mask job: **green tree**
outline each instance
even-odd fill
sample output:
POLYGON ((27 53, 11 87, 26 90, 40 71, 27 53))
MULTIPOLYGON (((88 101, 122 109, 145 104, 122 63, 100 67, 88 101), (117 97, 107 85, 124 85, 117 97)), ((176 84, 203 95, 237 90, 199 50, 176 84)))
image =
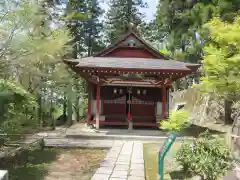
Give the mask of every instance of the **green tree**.
POLYGON ((233 24, 221 21, 219 18, 215 18, 206 24, 211 36, 211 40, 209 44, 204 49, 204 55, 203 63, 205 75, 202 79, 203 84, 206 91, 210 93, 215 93, 220 97, 225 99, 225 122, 232 122, 231 117, 231 109, 232 103, 236 101, 239 94, 238 94, 240 86, 239 80, 240 76, 239 71, 240 73, 240 37, 239 33, 240 27, 240 17, 238 16, 235 20, 233 24))
POLYGON ((140 8, 144 8, 148 5, 142 1, 144 0, 110 0, 108 6, 109 4, 109 8, 106 14, 106 28, 107 40, 112 43, 113 42, 127 31, 131 23, 135 26, 140 26, 143 22, 144 14, 140 12, 140 8))
POLYGON ((0 140, 0 147, 8 140, 14 139, 20 137, 16 135, 20 135, 23 131, 23 125, 27 126, 31 125, 33 128, 36 123, 36 119, 34 111, 36 107, 36 102, 33 96, 28 92, 17 82, 8 80, 0 79, 0 135, 1 133, 0 140), (15 134, 15 137, 10 135, 15 134))
POLYGON ((188 61, 196 63, 203 56, 202 49, 204 45, 208 41, 206 33, 202 27, 207 22, 212 18, 218 16, 222 19, 231 22, 234 18, 238 12, 239 8, 239 0, 221 0, 207 1, 205 0, 197 1, 181 0, 183 1, 173 0, 159 0, 155 22, 157 27, 156 28, 161 37, 156 37, 167 41, 167 49, 171 52, 172 56, 177 59, 179 58, 188 61))
POLYGON ((103 15, 104 11, 101 8, 98 0, 88 0, 87 3, 88 11, 88 15, 89 15, 87 23, 85 24, 85 28, 84 28, 86 33, 85 36, 85 43, 87 47, 87 55, 90 56, 95 53, 101 51, 105 46, 105 45, 102 38, 101 37, 102 32, 103 34, 102 28, 103 30, 103 21, 99 18, 103 15))
POLYGON ((70 30, 73 37, 74 37, 73 41, 74 49, 72 57, 76 59, 79 56, 89 56, 101 50, 104 46, 101 37, 103 23, 100 19, 100 17, 103 13, 103 11, 100 7, 99 2, 98 0, 80 0, 82 1, 74 0, 70 0, 67 4, 66 15, 66 19, 67 25, 70 30))
MULTIPOLYGON (((170 57, 177 60, 182 61, 194 63, 198 63, 204 57, 203 48, 209 41, 209 36, 208 32, 202 26, 214 17, 219 17, 226 21, 232 22, 234 18, 238 12, 239 6, 239 0, 216 0, 212 1, 204 0, 198 1, 180 0, 159 0, 156 16, 155 20, 153 21, 154 27, 153 39, 160 41, 165 42, 166 48, 169 52, 170 57)), ((183 89, 189 86, 187 82, 188 76, 182 83, 178 82, 174 83, 176 84, 175 89, 183 89)))
MULTIPOLYGON (((95 53, 103 49, 105 46, 101 37, 102 30, 103 24, 100 18, 103 13, 103 11, 100 7, 98 0, 80 0, 82 1, 75 0, 71 0, 67 3, 66 16, 66 22, 69 29, 73 38, 72 45, 73 43, 74 50, 71 57, 75 59, 82 56, 90 56, 95 53)), ((72 86, 71 91, 72 92, 71 96, 69 95, 70 87, 67 88, 66 94, 68 98, 68 112, 75 112, 76 116, 75 118, 78 122, 80 119, 80 109, 85 109, 85 107, 80 105, 80 101, 85 102, 86 98, 85 99, 86 89, 86 84, 84 80, 74 73, 70 73, 71 77, 72 86), (70 108, 74 107, 74 111, 70 108), (73 106, 70 105, 73 104, 73 106)), ((68 119, 73 116, 68 115, 68 119)), ((66 107, 66 105, 63 106, 66 107)), ((66 112, 66 110, 63 111, 66 112)))
POLYGON ((38 100, 39 108, 39 124, 43 118, 44 120, 45 111, 49 112, 57 98, 54 93, 58 91, 54 86, 57 81, 61 81, 60 77, 61 77, 60 73, 64 73, 65 66, 62 61, 62 57, 71 51, 71 46, 67 45, 71 38, 67 29, 62 26, 58 21, 53 21, 52 18, 51 8, 43 1, 39 3, 35 1, 26 1, 22 0, 16 2, 12 0, 7 2, 9 3, 5 8, 5 12, 0 15, 1 24, 0 38, 2 43, 0 53, 0 58, 1 64, 0 71, 5 79, 12 79, 19 82, 25 90, 32 94, 38 100), (50 104, 49 108, 46 106, 50 104))

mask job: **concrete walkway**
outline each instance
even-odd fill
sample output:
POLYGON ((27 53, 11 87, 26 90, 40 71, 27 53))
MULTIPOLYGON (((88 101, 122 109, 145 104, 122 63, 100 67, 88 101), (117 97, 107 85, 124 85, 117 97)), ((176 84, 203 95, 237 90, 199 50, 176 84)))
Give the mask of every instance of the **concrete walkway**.
POLYGON ((144 166, 143 151, 143 146, 142 142, 132 141, 126 141, 122 142, 115 142, 113 145, 104 161, 100 164, 100 168, 96 171, 95 175, 93 176, 91 180, 145 180, 144 166))

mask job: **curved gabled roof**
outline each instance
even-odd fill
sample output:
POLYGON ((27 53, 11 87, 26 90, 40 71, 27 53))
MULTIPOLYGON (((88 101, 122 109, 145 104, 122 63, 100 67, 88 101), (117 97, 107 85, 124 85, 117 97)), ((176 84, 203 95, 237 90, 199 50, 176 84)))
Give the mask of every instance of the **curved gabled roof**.
POLYGON ((133 37, 137 39, 139 41, 144 45, 146 50, 147 50, 157 58, 168 60, 171 58, 167 57, 158 50, 156 49, 148 43, 142 38, 132 29, 127 33, 125 34, 114 43, 110 45, 106 48, 100 52, 94 55, 94 57, 100 57, 105 56, 111 52, 119 47, 121 43, 127 39, 127 38, 132 36, 133 37))

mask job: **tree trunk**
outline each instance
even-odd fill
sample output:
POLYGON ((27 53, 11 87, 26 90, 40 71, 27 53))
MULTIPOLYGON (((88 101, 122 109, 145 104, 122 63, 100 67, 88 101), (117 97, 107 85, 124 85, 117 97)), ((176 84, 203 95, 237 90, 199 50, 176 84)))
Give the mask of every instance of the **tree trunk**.
POLYGON ((40 94, 36 95, 38 96, 37 99, 38 105, 37 116, 38 120, 38 124, 41 129, 42 125, 42 102, 41 95, 40 94))
POLYGON ((64 96, 63 105, 63 115, 64 119, 63 117, 64 123, 67 121, 66 115, 67 117, 66 113, 67 115, 67 101, 66 92, 64 92, 64 96))
POLYGON ((233 122, 232 117, 231 119, 232 110, 232 106, 233 102, 227 99, 225 99, 224 102, 224 109, 225 117, 224 115, 225 123, 226 124, 232 124, 233 122))
POLYGON ((51 93, 50 108, 50 115, 52 127, 52 130, 55 130, 56 126, 55 125, 55 120, 56 122, 54 115, 54 110, 55 112, 53 105, 53 91, 51 87, 50 91, 51 89, 51 93))
POLYGON ((43 87, 42 90, 43 94, 42 97, 43 97, 41 101, 41 104, 43 109, 41 110, 41 114, 42 120, 41 118, 42 122, 42 126, 45 127, 47 125, 46 120, 46 119, 48 115, 47 111, 46 113, 46 108, 44 108, 46 105, 47 104, 45 99, 46 97, 46 91, 47 91, 46 87, 43 87))
POLYGON ((78 94, 76 97, 75 106, 76 120, 78 123, 80 119, 80 114, 79 107, 80 109, 79 104, 79 100, 80 98, 78 94))
POLYGON ((72 124, 72 112, 73 114, 72 107, 72 101, 71 97, 72 93, 72 85, 73 84, 69 83, 68 87, 68 91, 67 95, 68 93, 67 102, 67 110, 68 114, 67 112, 68 118, 67 117, 68 120, 68 125, 71 126, 72 124))

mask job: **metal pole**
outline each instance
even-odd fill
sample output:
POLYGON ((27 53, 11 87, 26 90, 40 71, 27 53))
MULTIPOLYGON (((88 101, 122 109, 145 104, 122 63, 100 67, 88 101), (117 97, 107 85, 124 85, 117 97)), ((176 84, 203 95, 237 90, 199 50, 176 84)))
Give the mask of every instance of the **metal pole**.
POLYGON ((169 151, 171 147, 175 141, 177 136, 176 134, 171 134, 168 139, 166 143, 165 143, 163 148, 163 152, 159 152, 158 158, 159 164, 158 162, 159 166, 158 169, 160 177, 160 180, 164 180, 164 159, 166 155, 169 151))

